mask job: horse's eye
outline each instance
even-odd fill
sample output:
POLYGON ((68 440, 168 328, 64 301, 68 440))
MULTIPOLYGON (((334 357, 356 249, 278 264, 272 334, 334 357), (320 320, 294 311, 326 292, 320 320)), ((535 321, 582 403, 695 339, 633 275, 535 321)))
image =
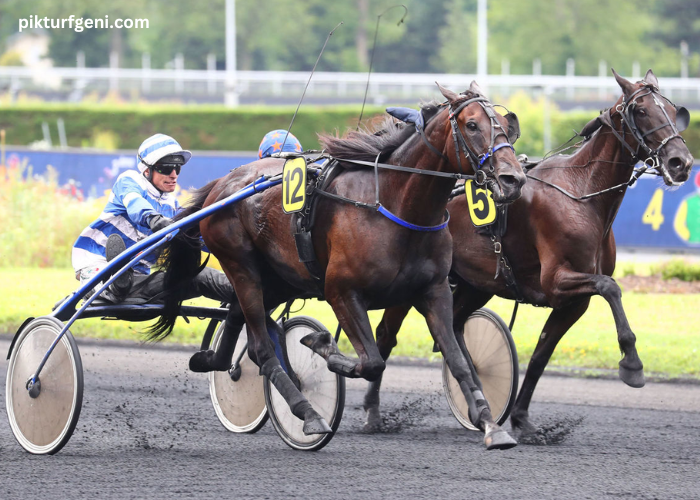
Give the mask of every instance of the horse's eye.
POLYGON ((647 114, 645 110, 641 108, 639 108, 636 110, 636 114, 639 116, 643 117, 647 114))
POLYGON ((471 121, 466 123, 466 128, 472 131, 474 131, 478 129, 478 127, 476 123, 471 121))

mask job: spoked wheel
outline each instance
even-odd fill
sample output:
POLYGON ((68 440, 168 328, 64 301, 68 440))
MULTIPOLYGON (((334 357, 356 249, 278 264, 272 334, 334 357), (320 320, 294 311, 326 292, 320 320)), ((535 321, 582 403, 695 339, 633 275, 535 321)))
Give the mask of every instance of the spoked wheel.
MULTIPOLYGON (((258 367, 254 364, 245 351, 247 344, 247 332, 244 326, 239 336, 232 358, 232 367, 227 371, 222 372, 218 371, 209 373, 209 383, 211 400, 217 416, 225 428, 236 433, 255 433, 264 426, 268 419, 268 412, 266 407, 264 391, 264 378, 258 374, 258 367)), ((210 348, 216 351, 220 346, 226 322, 222 322, 215 333, 210 348)))
POLYGON ((14 345, 8 367, 6 383, 6 407, 9 421, 13 434, 21 446, 27 451, 33 454, 53 454, 59 451, 69 440, 75 428, 81 411, 83 391, 83 371, 79 350, 70 332, 66 332, 49 357, 39 376, 38 391, 31 393, 27 389, 27 383, 39 366, 45 354, 64 326, 58 319, 51 317, 40 317, 30 322, 22 331, 14 345))
MULTIPOLYGON (((516 399, 519 372, 517 352, 510 331, 502 319, 492 311, 483 308, 474 312, 465 323, 463 334, 464 346, 460 341, 460 346, 467 349, 482 385, 483 392, 488 402, 495 422, 501 426, 507 419, 516 399)), ((443 361, 443 385, 450 409, 461 425, 470 430, 479 430, 469 419, 469 407, 457 381, 452 375, 446 363, 443 361)))
POLYGON ((344 409, 345 395, 345 378, 328 370, 326 361, 310 349, 300 343, 301 338, 310 333, 325 330, 321 323, 311 317, 299 316, 284 322, 284 339, 280 339, 286 347, 287 365, 293 371, 300 383, 300 390, 314 408, 328 423, 333 431, 332 433, 307 435, 303 434, 303 421, 293 415, 287 403, 266 377, 265 380, 265 398, 273 425, 282 439, 293 449, 305 451, 315 451, 324 447, 332 438, 340 423, 344 409))

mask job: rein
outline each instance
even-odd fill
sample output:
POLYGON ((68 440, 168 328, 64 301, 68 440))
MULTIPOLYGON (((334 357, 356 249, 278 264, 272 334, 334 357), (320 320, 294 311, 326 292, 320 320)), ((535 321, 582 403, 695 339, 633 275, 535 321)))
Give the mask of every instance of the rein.
POLYGON ((644 163, 644 166, 634 172, 629 181, 617 185, 603 190, 578 197, 570 193, 559 186, 529 174, 526 174, 527 178, 540 182, 553 188, 575 201, 583 201, 613 191, 620 189, 621 193, 623 191, 619 188, 624 188, 633 186, 639 178, 646 172, 648 165, 644 163))
MULTIPOLYGON (((379 192, 378 169, 383 169, 430 176, 454 179, 473 180, 479 185, 486 183, 488 175, 481 168, 487 159, 491 159, 488 171, 494 173, 493 157, 494 153, 503 147, 510 147, 514 152, 514 147, 508 142, 495 145, 496 138, 501 134, 508 136, 496 118, 496 114, 488 99, 479 96, 461 101, 455 109, 450 111, 449 116, 455 148, 455 153, 458 163, 460 173, 452 173, 420 169, 383 163, 379 163, 380 151, 374 162, 360 160, 333 158, 338 161, 357 165, 373 167, 375 175, 375 204, 370 204, 354 200, 318 189, 316 191, 323 196, 362 208, 373 209, 392 221, 408 229, 423 232, 439 231, 447 227, 450 219, 449 213, 446 209, 444 222, 434 226, 424 226, 416 225, 404 220, 387 210, 379 201, 379 192), (470 104, 475 102, 479 103, 491 121, 491 133, 490 144, 486 152, 477 156, 469 146, 457 122, 457 118, 460 112, 470 104), (463 149, 465 157, 471 162, 475 175, 463 174, 460 155, 463 149)), ((449 158, 429 142, 422 128, 416 129, 423 141, 432 152, 449 162, 449 158)))

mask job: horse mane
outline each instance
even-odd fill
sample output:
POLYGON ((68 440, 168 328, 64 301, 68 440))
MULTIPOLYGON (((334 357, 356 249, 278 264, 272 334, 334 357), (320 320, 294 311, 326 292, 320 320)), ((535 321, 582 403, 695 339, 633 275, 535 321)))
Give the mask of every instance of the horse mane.
MULTIPOLYGON (((374 120, 357 131, 352 130, 347 132, 344 137, 328 134, 319 134, 319 140, 324 150, 334 157, 373 162, 380 154, 380 161, 384 161, 390 156, 402 145, 414 135, 415 129, 412 125, 408 126, 395 122, 393 118, 388 116, 378 120, 374 120)), ((443 108, 438 102, 431 102, 420 105, 426 125, 443 108)), ((347 168, 354 168, 349 164, 342 164, 347 168)))

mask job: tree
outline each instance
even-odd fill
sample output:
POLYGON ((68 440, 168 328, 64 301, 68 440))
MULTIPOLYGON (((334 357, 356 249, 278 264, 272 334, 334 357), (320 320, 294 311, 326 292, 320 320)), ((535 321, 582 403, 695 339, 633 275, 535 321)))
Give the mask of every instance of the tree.
POLYGON ((634 60, 639 61, 644 68, 651 67, 662 53, 663 47, 649 43, 648 35, 654 26, 651 0, 617 0, 613 3, 606 0, 533 0, 526 2, 514 2, 506 0, 489 0, 489 70, 498 73, 501 59, 508 58, 511 62, 511 72, 525 74, 532 72, 532 59, 541 58, 544 73, 564 74, 567 58, 574 58, 576 63, 576 73, 580 75, 597 75, 599 61, 603 60, 625 74, 629 74, 634 60))
POLYGON ((671 48, 679 49, 681 42, 685 42, 688 44, 692 66, 691 71, 700 77, 700 67, 698 63, 700 56, 700 3, 683 0, 657 0, 655 8, 657 14, 654 30, 655 37, 671 48))
POLYGON ((447 7, 444 24, 439 33, 439 51, 431 58, 434 68, 446 73, 476 73, 477 31, 477 18, 476 14, 477 6, 476 0, 451 0, 447 7))

